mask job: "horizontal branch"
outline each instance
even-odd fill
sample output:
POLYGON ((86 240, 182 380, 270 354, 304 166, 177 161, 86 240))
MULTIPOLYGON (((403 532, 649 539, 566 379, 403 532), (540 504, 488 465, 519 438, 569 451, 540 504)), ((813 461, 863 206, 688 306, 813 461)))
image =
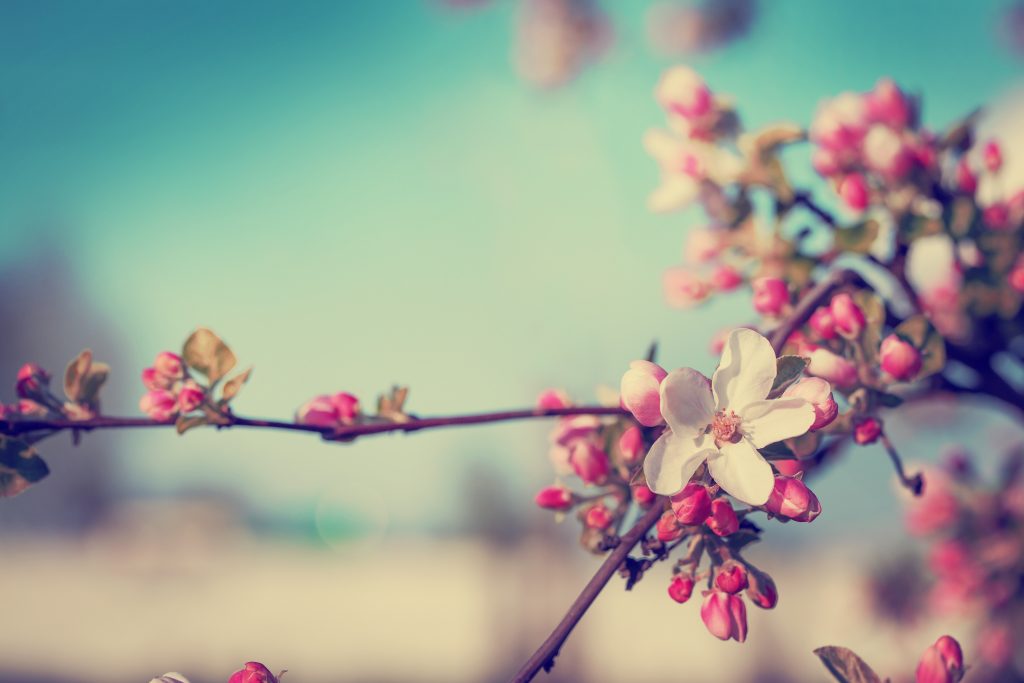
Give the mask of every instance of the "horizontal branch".
MULTIPOLYGON (((616 407, 585 405, 545 410, 531 409, 432 417, 411 417, 405 422, 377 421, 338 426, 319 426, 280 421, 248 418, 230 414, 224 416, 225 423, 209 425, 219 428, 248 427, 317 433, 327 440, 349 441, 362 436, 395 432, 412 432, 427 429, 532 419, 586 415, 628 416, 626 410, 616 407)), ((57 432, 65 430, 85 431, 134 428, 174 428, 176 423, 153 420, 146 418, 101 416, 87 420, 76 421, 65 419, 0 419, 0 433, 13 436, 35 432, 57 432)))

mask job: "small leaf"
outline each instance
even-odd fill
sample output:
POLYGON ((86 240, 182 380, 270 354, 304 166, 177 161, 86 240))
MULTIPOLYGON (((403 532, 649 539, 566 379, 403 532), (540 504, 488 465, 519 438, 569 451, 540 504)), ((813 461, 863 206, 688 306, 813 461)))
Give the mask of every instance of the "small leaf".
POLYGON ((178 417, 175 424, 177 433, 180 435, 193 428, 205 425, 210 423, 209 418, 205 415, 199 415, 187 416, 183 415, 178 417))
POLYGON ((809 359, 803 357, 792 355, 785 355, 777 358, 777 373, 772 387, 768 395, 771 398, 776 398, 801 377, 805 369, 809 363, 809 359))
POLYGON ((92 353, 90 349, 85 349, 75 358, 69 363, 66 369, 64 379, 64 391, 67 397, 73 402, 77 402, 80 397, 82 380, 88 373, 92 364, 92 353))
POLYGON ((813 651, 818 656, 832 675, 842 683, 882 683, 882 679, 857 655, 847 648, 835 646, 825 646, 813 651))
POLYGON ((78 402, 87 405, 94 405, 98 400, 98 395, 100 390, 105 383, 110 373, 110 367, 105 363, 98 362, 93 363, 85 377, 81 379, 78 402))
POLYGON ((221 400, 224 402, 228 402, 236 396, 252 374, 253 368, 251 367, 246 370, 236 375, 225 383, 222 389, 221 400))
POLYGON ((836 247, 844 251, 859 253, 868 253, 878 236, 879 232, 879 222, 870 219, 850 227, 837 229, 834 234, 834 242, 836 247))
POLYGON ((199 328, 189 337, 184 346, 182 356, 188 366, 206 376, 212 385, 226 375, 235 365, 237 361, 235 355, 231 350, 217 335, 207 328, 199 328))
POLYGON ((11 437, 0 435, 0 497, 9 497, 19 494, 33 484, 43 479, 50 473, 46 464, 30 445, 23 440, 11 437))
POLYGON ((885 305, 881 298, 865 289, 853 293, 854 300, 865 315, 865 326, 861 334, 862 347, 867 361, 873 364, 878 364, 878 350, 881 340, 881 335, 886 317, 885 305))
POLYGON ((390 420, 394 422, 408 422, 410 419, 409 415, 404 412, 404 405, 409 393, 408 387, 393 386, 389 394, 381 395, 378 399, 378 417, 390 420))

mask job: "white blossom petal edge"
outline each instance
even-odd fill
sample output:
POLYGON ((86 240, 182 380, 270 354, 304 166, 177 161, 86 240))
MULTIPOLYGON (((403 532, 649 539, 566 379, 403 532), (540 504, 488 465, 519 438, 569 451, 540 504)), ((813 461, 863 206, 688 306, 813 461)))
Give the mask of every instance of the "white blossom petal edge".
POLYGON ((767 399, 776 375, 776 355, 768 340, 755 331, 741 328, 731 331, 725 343, 720 363, 711 380, 692 368, 677 369, 668 374, 660 386, 661 411, 668 428, 646 455, 644 468, 649 487, 658 494, 671 495, 681 490, 701 464, 706 461, 711 475, 724 491, 740 501, 756 506, 766 504, 774 485, 774 474, 771 466, 757 449, 777 441, 802 435, 808 431, 815 419, 813 404, 799 398, 767 399))

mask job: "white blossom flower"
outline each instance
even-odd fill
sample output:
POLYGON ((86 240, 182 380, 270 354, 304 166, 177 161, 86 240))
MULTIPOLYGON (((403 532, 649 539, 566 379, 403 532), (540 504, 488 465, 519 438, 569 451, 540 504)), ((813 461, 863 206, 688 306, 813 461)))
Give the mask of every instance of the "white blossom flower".
POLYGON ((736 329, 730 333, 725 343, 720 363, 711 380, 694 369, 684 368, 671 371, 661 384, 661 412, 669 428, 652 446, 643 464, 648 484, 658 494, 671 495, 681 490, 702 463, 707 462, 709 473, 725 492, 748 504, 761 506, 768 500, 774 485, 774 474, 771 466, 757 449, 779 441, 806 433, 814 422, 814 407, 802 398, 767 399, 776 377, 776 355, 768 340, 750 329, 736 329))

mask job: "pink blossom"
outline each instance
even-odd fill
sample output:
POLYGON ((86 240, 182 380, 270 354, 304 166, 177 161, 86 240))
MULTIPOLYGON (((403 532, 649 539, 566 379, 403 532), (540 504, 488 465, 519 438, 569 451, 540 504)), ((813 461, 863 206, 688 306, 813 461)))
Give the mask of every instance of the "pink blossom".
POLYGON ((992 173, 998 172, 1002 166, 1003 162, 1001 147, 999 143, 995 140, 989 140, 984 146, 982 152, 982 157, 985 168, 992 173))
POLYGON ((956 180, 957 188, 962 192, 966 194, 973 195, 977 189, 978 183, 978 179, 976 175, 972 170, 966 158, 962 158, 957 164, 956 169, 956 180))
POLYGON ((747 634, 747 620, 744 602, 740 597, 715 590, 708 593, 701 608, 701 618, 710 633, 721 640, 733 639, 739 642, 744 642, 747 634))
POLYGON ((145 388, 150 391, 157 390, 164 390, 169 389, 173 386, 174 380, 158 372, 155 367, 148 367, 143 370, 141 374, 142 382, 145 388))
POLYGON ((839 195, 845 206, 854 212, 858 213, 864 211, 868 206, 870 199, 870 193, 868 185, 863 175, 856 173, 851 173, 840 179, 837 189, 839 195))
POLYGON ((866 165, 881 176, 890 181, 899 180, 906 176, 912 168, 915 159, 913 152, 900 135, 885 125, 875 125, 870 128, 863 141, 863 158, 866 165))
POLYGON ((544 411, 562 409, 572 405, 568 395, 564 390, 556 389, 545 389, 538 397, 536 405, 538 410, 544 411))
POLYGON ((737 288, 744 281, 742 276, 734 267, 724 264, 715 268, 710 275, 710 283, 712 287, 718 291, 725 292, 731 291, 737 288))
POLYGON ((157 355, 153 366, 157 372, 171 379, 181 379, 184 375, 184 367, 182 359, 179 355, 165 351, 157 355))
POLYGON ((707 298, 711 291, 710 286, 689 270, 682 267, 674 267, 666 270, 663 276, 663 287, 666 300, 669 306, 675 308, 690 308, 707 298))
POLYGON ((825 101, 819 108, 811 125, 810 136, 813 141, 822 146, 837 151, 853 148, 860 144, 868 125, 868 115, 863 96, 847 91, 830 100, 825 101))
POLYGON ((681 574, 674 577, 670 583, 668 589, 668 593, 671 598, 678 603, 682 604, 688 601, 692 595, 694 584, 694 580, 692 576, 688 574, 681 574))
POLYGON ((777 605, 778 599, 778 593, 774 582, 771 577, 764 573, 759 571, 750 571, 748 574, 749 587, 746 594, 753 604, 763 609, 772 609, 777 605))
POLYGON ((850 388, 858 382, 858 374, 857 367, 850 361, 824 348, 819 348, 814 350, 809 354, 810 360, 807 370, 810 374, 826 379, 834 386, 844 389, 850 388))
POLYGON ((569 463, 576 475, 586 484, 603 484, 607 478, 609 470, 609 461, 606 453, 595 444, 585 441, 576 442, 570 449, 569 463))
POLYGON ((815 495, 800 479, 778 475, 775 479, 775 485, 765 508, 774 515, 787 518, 797 522, 811 522, 821 514, 821 504, 815 495))
POLYGON ((538 492, 535 498, 535 503, 540 507, 544 509, 563 511, 570 509, 574 503, 574 495, 570 490, 563 486, 556 485, 547 487, 538 492))
POLYGON ((773 464, 780 474, 787 476, 794 477, 804 472, 804 464, 798 459, 786 459, 784 460, 775 460, 773 464))
POLYGON ((1010 219, 1009 208, 1006 202, 1001 201, 997 201, 984 208, 982 215, 983 221, 986 226, 994 230, 1003 230, 1010 227, 1010 219))
POLYGON ((338 421, 337 410, 329 395, 319 395, 308 401, 299 408, 296 417, 296 423, 320 427, 328 427, 336 425, 338 421))
POLYGON ((634 499, 641 508, 648 508, 656 499, 657 495, 645 484, 640 484, 632 487, 632 493, 634 499))
POLYGON ((165 390, 156 390, 147 392, 141 399, 139 404, 140 410, 148 415, 151 419, 162 422, 170 421, 177 412, 177 397, 172 393, 165 390))
POLYGON ((196 410, 202 403, 205 395, 202 387, 192 380, 187 380, 179 391, 177 398, 179 411, 184 414, 196 410))
POLYGON ((31 398, 39 393, 42 389, 42 387, 48 384, 51 378, 50 374, 38 364, 30 362, 22 365, 17 374, 16 388, 16 392, 19 398, 31 398))
POLYGON ((679 522, 685 525, 702 524, 711 512, 711 501, 705 486, 691 481, 681 491, 670 498, 672 510, 679 522))
POLYGON ((270 671, 267 667, 258 662, 247 662, 242 669, 232 674, 227 683, 278 683, 278 679, 270 671))
POLYGON ((695 265, 710 262, 718 256, 724 245, 722 231, 714 228, 697 228, 688 231, 684 256, 687 262, 695 265))
POLYGON ((656 98, 660 105, 668 111, 688 119, 695 119, 710 114, 714 104, 711 92, 701 77, 693 70, 684 66, 676 66, 666 71, 662 76, 656 88, 656 98))
POLYGON ((763 315, 772 316, 778 316, 789 302, 788 284, 782 279, 775 277, 760 277, 752 281, 753 295, 753 305, 755 310, 763 315))
POLYGON ((717 498, 711 502, 711 511, 706 521, 707 526, 718 536, 728 536, 737 531, 739 527, 739 521, 731 504, 723 498, 717 498))
POLYGON ((670 542, 681 538, 685 530, 679 523, 673 512, 665 512, 659 519, 656 525, 656 534, 658 539, 663 542, 670 542))
POLYGON ((816 309, 809 319, 808 324, 813 331, 822 339, 829 340, 836 338, 837 334, 835 323, 830 306, 823 306, 816 309))
POLYGON ((348 424, 354 421, 360 413, 360 406, 358 398, 350 393, 344 392, 340 392, 331 396, 331 402, 335 409, 339 420, 344 423, 348 424))
POLYGON ((666 371, 658 365, 648 361, 638 360, 631 362, 629 371, 623 374, 620 386, 622 405, 631 412, 640 424, 650 427, 658 425, 663 422, 661 411, 660 385, 667 375, 666 371))
POLYGON ((878 440, 882 433, 882 427, 880 422, 876 418, 869 417, 859 421, 855 425, 853 431, 853 441, 859 445, 868 445, 873 443, 878 440))
POLYGON ((821 429, 830 424, 838 416, 838 406, 832 394, 831 386, 826 380, 816 377, 805 377, 788 387, 783 393, 783 398, 802 398, 814 407, 815 420, 811 426, 810 431, 821 429))
POLYGON ((827 147, 818 147, 814 152, 812 158, 812 166, 818 174, 825 178, 833 176, 839 173, 843 169, 843 165, 840 163, 839 156, 835 151, 827 147))
POLYGON ((944 635, 925 651, 918 665, 916 672, 916 683, 956 683, 962 679, 964 670, 962 650, 958 642, 948 635, 944 635))
POLYGON ((599 418, 593 415, 580 415, 567 417, 559 420, 551 436, 552 441, 559 446, 570 446, 578 441, 586 439, 596 434, 601 425, 599 418))
POLYGON ((619 438, 619 449, 623 459, 628 464, 634 464, 642 457, 644 444, 642 432, 639 427, 634 425, 625 430, 619 438))
POLYGON ((43 405, 30 399, 19 399, 16 412, 22 416, 40 417, 44 417, 48 415, 50 411, 43 405))
POLYGON ((864 313, 854 301, 850 294, 844 292, 834 296, 831 301, 830 308, 835 325, 838 331, 849 337, 854 337, 860 334, 866 323, 864 313))
POLYGON ((874 122, 882 123, 895 129, 903 129, 909 124, 911 116, 911 106, 909 100, 892 79, 882 78, 876 84, 874 89, 865 95, 865 102, 868 119, 874 122))
POLYGON ((586 512, 584 518, 584 522, 587 527, 592 529, 603 530, 607 529, 611 524, 613 520, 612 514, 604 504, 599 503, 590 507, 586 512))
POLYGON ((716 588, 730 594, 735 594, 747 588, 748 584, 747 573, 742 564, 729 559, 721 566, 716 574, 714 583, 716 588))
POLYGON ((921 353, 912 345, 895 334, 891 334, 882 341, 880 348, 880 363, 882 370, 895 380, 900 381, 907 381, 913 379, 921 369, 922 365, 921 353))

